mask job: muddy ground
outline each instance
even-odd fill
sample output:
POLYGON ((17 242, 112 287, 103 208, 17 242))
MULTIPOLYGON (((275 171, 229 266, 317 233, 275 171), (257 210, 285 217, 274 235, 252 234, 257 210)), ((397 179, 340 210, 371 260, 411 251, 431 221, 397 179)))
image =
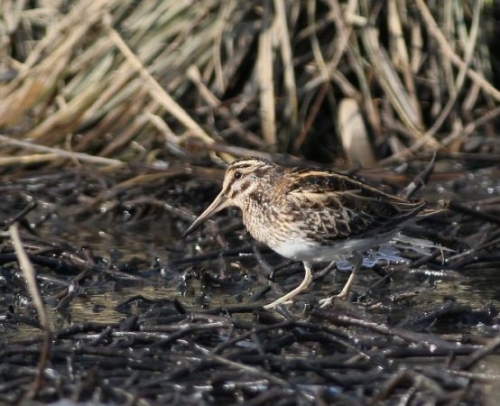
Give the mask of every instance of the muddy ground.
POLYGON ((303 278, 302 264, 288 261, 255 242, 244 229, 237 209, 220 214, 185 241, 179 236, 218 192, 223 169, 203 166, 187 172, 181 163, 161 172, 132 167, 109 173, 80 169, 43 169, 3 174, 1 207, 3 227, 0 256, 0 403, 90 402, 94 404, 185 405, 244 404, 248 405, 485 404, 500 400, 500 391, 495 384, 500 377, 498 311, 500 296, 500 174, 497 169, 458 166, 455 162, 440 167, 439 160, 437 169, 420 195, 435 202, 443 198, 453 201, 451 209, 411 226, 407 233, 431 243, 423 246, 401 243, 366 254, 365 264, 350 300, 322 310, 317 301, 341 289, 348 275, 349 263, 343 263, 336 272, 323 273, 318 265, 314 285, 293 303, 269 312, 261 307, 297 285, 303 278), (44 332, 12 242, 12 224, 17 222, 24 250, 34 267, 50 329, 44 332), (141 183, 126 180, 141 175, 141 183))

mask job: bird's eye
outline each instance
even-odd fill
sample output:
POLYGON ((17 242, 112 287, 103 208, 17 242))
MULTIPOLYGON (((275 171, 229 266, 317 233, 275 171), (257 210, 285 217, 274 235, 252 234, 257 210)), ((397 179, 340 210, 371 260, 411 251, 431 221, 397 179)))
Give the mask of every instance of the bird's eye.
POLYGON ((242 177, 242 173, 238 171, 234 173, 234 178, 236 179, 240 179, 242 177))

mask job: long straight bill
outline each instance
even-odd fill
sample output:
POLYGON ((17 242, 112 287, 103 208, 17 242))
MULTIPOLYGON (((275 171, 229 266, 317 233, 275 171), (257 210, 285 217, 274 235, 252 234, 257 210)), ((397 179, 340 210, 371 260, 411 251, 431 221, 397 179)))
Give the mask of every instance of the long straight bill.
POLYGON ((210 205, 191 225, 182 235, 183 238, 187 236, 193 232, 203 224, 207 220, 216 213, 229 206, 229 202, 222 192, 221 192, 210 205))

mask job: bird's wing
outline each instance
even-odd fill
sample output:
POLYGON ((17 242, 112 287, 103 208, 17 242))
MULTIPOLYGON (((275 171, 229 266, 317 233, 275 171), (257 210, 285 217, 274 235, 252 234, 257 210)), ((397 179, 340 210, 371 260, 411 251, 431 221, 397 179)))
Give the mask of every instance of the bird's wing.
POLYGON ((293 168, 285 177, 286 181, 280 185, 280 194, 283 198, 282 202, 287 208, 305 219, 305 227, 312 227, 325 241, 352 237, 361 237, 373 234, 389 232, 418 214, 426 205, 426 201, 411 201, 385 193, 354 178, 331 171, 304 169, 297 169, 293 168))

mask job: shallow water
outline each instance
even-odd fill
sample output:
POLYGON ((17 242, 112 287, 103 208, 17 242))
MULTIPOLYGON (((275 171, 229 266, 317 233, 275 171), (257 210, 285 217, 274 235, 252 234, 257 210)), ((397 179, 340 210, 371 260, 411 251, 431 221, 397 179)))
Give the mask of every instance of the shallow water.
MULTIPOLYGON (((101 258, 103 268, 119 271, 125 269, 122 276, 116 276, 107 281, 88 285, 71 304, 66 315, 61 317, 48 305, 54 325, 61 328, 73 322, 98 321, 105 323, 118 322, 127 315, 116 307, 128 299, 139 295, 152 300, 177 298, 188 307, 215 307, 247 302, 252 294, 267 284, 266 279, 259 275, 261 267, 252 253, 243 256, 208 260, 199 263, 172 265, 178 259, 203 253, 193 244, 188 244, 180 238, 180 229, 187 227, 187 222, 181 222, 165 213, 130 221, 131 215, 124 210, 120 218, 106 216, 107 203, 103 202, 101 207, 102 217, 96 216, 90 220, 68 215, 71 211, 66 207, 41 204, 27 217, 31 223, 39 223, 41 218, 48 218, 37 229, 39 236, 48 240, 63 241, 75 247, 89 247, 95 256, 101 258), (211 275, 212 283, 205 284, 201 275, 207 273, 211 275), (212 282, 218 278, 221 282, 220 287, 212 282)), ((364 256, 364 265, 370 267, 377 263, 389 268, 401 269, 393 275, 393 281, 381 291, 388 297, 402 292, 414 290, 417 294, 412 300, 412 313, 423 311, 448 297, 476 309, 491 301, 497 307, 500 300, 500 266, 457 273, 445 271, 441 276, 435 268, 428 276, 421 270, 414 272, 405 268, 404 264, 409 262, 399 248, 393 246, 364 256)), ((486 170, 463 176, 460 180, 435 182, 424 191, 431 200, 451 197, 459 201, 483 200, 500 195, 500 180, 492 178, 486 170)), ((336 286, 334 278, 330 275, 299 297, 296 305, 290 308, 300 313, 312 294, 323 297, 340 288, 344 276, 336 286)), ((356 292, 363 293, 380 278, 364 268, 355 287, 356 292)), ((244 231, 234 233, 237 237, 229 241, 229 248, 255 243, 244 231)), ((286 278, 277 278, 289 290, 301 281, 302 273, 286 278)), ((0 209, 11 215, 19 209, 19 203, 15 205, 8 199, 4 199, 0 209)), ((275 253, 264 254, 264 259, 274 264, 286 262, 275 253)), ((20 327, 16 335, 31 334, 33 329, 20 327)), ((350 263, 339 263, 339 270, 350 269, 350 263)), ((485 326, 463 326, 463 330, 481 329, 485 326)), ((214 249, 224 247, 214 241, 214 249)), ((8 311, 0 308, 0 314, 8 311)))

